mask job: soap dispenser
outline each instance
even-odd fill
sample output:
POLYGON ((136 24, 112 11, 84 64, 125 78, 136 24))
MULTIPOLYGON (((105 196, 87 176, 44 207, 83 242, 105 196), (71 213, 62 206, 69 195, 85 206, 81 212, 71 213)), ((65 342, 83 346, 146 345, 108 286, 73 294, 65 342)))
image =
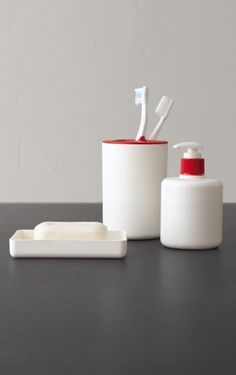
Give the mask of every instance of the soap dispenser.
POLYGON ((181 171, 179 177, 167 178, 162 181, 161 192, 161 228, 160 239, 162 244, 167 247, 181 249, 208 249, 218 247, 222 239, 222 219, 223 197, 223 186, 221 182, 215 179, 205 178, 204 161, 200 152, 203 147, 197 142, 185 142, 174 145, 174 148, 186 148, 188 152, 185 152, 181 161, 181 171))

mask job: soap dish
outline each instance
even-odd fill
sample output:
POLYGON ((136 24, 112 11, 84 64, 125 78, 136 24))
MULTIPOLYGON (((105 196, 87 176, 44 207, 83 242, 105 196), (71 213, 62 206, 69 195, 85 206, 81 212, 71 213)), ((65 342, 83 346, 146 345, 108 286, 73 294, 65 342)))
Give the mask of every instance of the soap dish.
POLYGON ((122 258, 126 256, 127 252, 127 236, 125 231, 108 231, 102 239, 70 240, 34 240, 34 230, 17 230, 13 236, 9 239, 10 255, 15 258, 122 258))

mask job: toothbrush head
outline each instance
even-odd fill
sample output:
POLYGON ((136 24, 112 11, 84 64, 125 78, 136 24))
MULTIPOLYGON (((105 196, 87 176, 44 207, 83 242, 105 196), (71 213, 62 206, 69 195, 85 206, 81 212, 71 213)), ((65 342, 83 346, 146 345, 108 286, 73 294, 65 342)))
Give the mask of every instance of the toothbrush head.
POLYGON ((147 87, 143 86, 145 87, 135 89, 134 92, 135 90, 135 104, 138 105, 146 102, 147 92, 147 87))
POLYGON ((155 113, 156 113, 161 117, 166 119, 169 113, 174 102, 173 99, 170 98, 166 96, 162 96, 162 97, 156 108, 155 113))

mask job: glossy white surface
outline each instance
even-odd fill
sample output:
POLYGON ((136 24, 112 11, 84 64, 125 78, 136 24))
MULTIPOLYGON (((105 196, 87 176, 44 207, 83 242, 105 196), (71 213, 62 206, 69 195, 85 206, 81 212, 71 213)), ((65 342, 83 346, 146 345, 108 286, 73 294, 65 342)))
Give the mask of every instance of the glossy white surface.
POLYGON ((34 230, 19 230, 9 239, 10 252, 11 256, 15 258, 21 257, 36 258, 122 258, 126 256, 127 252, 127 240, 126 233, 124 232, 107 231, 107 232, 103 239, 97 240, 92 238, 85 240, 34 240, 34 230))
POLYGON ((111 230, 126 230, 128 239, 140 239, 157 238, 160 234, 160 204, 161 182, 166 176, 167 170, 167 158, 168 144, 143 145, 137 144, 111 144, 103 143, 103 166, 102 170, 103 176, 103 223, 108 226, 111 230))
POLYGON ((184 249, 206 249, 216 247, 220 245, 222 238, 222 216, 223 206, 222 202, 223 192, 223 188, 222 183, 214 179, 210 179, 205 177, 194 176, 187 176, 185 177, 167 178, 162 182, 161 215, 161 235, 160 237, 162 244, 168 247, 184 249))

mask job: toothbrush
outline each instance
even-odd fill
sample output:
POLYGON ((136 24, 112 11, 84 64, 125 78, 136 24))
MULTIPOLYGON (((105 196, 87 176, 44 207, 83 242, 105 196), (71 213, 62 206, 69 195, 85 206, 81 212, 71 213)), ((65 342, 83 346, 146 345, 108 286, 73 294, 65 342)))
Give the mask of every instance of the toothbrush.
POLYGON ((145 136, 147 124, 147 106, 148 92, 148 88, 144 86, 145 87, 135 89, 135 104, 137 105, 141 104, 141 119, 140 124, 136 138, 136 141, 140 140, 141 137, 145 136))
POLYGON ((157 139, 157 138, 167 117, 172 107, 174 101, 166 96, 162 96, 162 97, 156 108, 155 113, 158 115, 159 119, 159 120, 155 128, 148 139, 153 140, 157 139))

